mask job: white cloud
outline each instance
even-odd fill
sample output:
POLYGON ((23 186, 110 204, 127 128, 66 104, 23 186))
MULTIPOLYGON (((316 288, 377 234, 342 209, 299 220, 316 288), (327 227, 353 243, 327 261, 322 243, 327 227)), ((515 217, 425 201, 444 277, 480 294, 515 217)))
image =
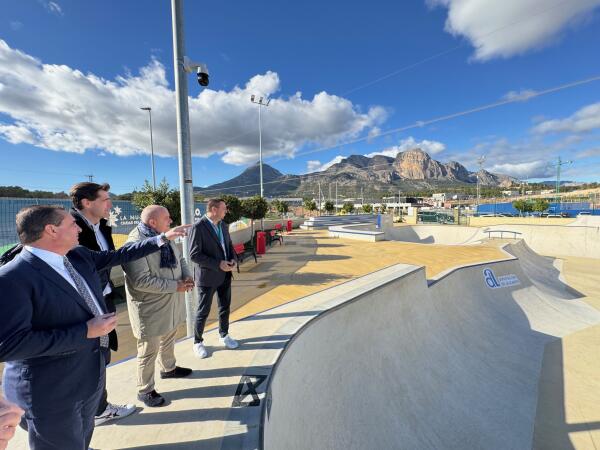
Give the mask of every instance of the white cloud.
POLYGON ((9 26, 10 24, 10 28, 14 31, 18 31, 23 28, 23 23, 19 21, 15 20, 14 21, 10 21, 9 26))
MULTIPOLYGON (((164 156, 176 156, 175 94, 168 84, 164 65, 154 59, 136 75, 126 75, 109 80, 62 65, 43 64, 40 60, 12 48, 4 41, 0 39, 0 112, 10 117, 11 123, 0 123, 0 136, 12 143, 26 142, 50 150, 82 153, 91 148, 119 155, 129 155, 148 152, 148 115, 140 106, 151 106, 155 152, 164 156)), ((192 155, 204 157, 219 152, 226 163, 247 164, 258 160, 258 144, 257 107, 248 100, 251 94, 270 96, 273 100, 268 108, 263 109, 263 158, 278 155, 293 157, 295 150, 307 144, 331 145, 339 141, 353 138, 381 124, 387 115, 383 107, 374 106, 363 112, 346 99, 322 91, 310 99, 304 99, 300 92, 289 98, 273 97, 280 89, 279 77, 274 71, 252 77, 242 88, 237 86, 228 91, 205 89, 196 97, 189 98, 192 155)))
POLYGON ((503 97, 505 100, 516 101, 527 101, 538 93, 534 90, 524 89, 519 91, 510 91, 503 97))
POLYGON ((45 0, 38 0, 49 12, 58 15, 64 15, 61 7, 57 2, 45 0))
POLYGON ((431 155, 437 154, 445 150, 446 146, 442 142, 426 140, 417 141, 411 136, 403 140, 402 139, 398 145, 364 155, 370 157, 377 155, 383 155, 395 158, 398 153, 417 148, 419 148, 431 155))
POLYGON ((490 167, 486 167, 486 170, 493 173, 505 174, 519 179, 542 178, 553 176, 555 171, 549 164, 547 160, 537 160, 518 163, 510 163, 496 164, 490 167))
POLYGON ((322 165, 320 161, 316 160, 307 161, 307 173, 317 172, 320 171, 324 171, 335 164, 342 162, 347 156, 338 155, 331 160, 323 164, 322 165))
POLYGON ((585 150, 582 151, 576 154, 576 158, 580 159, 587 158, 600 157, 600 147, 595 147, 597 148, 592 148, 585 150))
POLYGON ((475 48, 475 59, 483 61, 498 57, 506 58, 545 46, 557 39, 562 31, 569 26, 588 18, 590 13, 600 4, 600 0, 545 1, 541 0, 504 0, 500 1, 482 0, 425 0, 430 7, 441 6, 449 9, 444 29, 453 35, 466 37, 475 48))
POLYGON ((544 134, 564 132, 579 133, 589 132, 600 127, 600 102, 588 105, 582 108, 566 119, 547 120, 540 123, 533 128, 534 133, 544 134))

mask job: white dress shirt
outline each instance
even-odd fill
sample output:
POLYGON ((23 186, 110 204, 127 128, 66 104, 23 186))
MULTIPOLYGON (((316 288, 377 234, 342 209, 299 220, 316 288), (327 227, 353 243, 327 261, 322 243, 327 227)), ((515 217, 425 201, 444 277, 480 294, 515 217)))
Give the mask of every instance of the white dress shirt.
MULTIPOLYGON (((72 285, 76 292, 79 292, 75 283, 68 272, 63 261, 63 256, 56 253, 38 248, 25 245, 24 249, 28 251, 45 262, 63 278, 72 285)), ((102 309, 97 299, 84 278, 81 277, 99 312, 105 313, 104 309, 102 309)))
MULTIPOLYGON (((109 251, 110 249, 108 243, 103 235, 100 230, 100 221, 96 224, 92 224, 83 213, 80 209, 79 211, 80 215, 87 224, 94 231, 95 237, 99 247, 103 251, 109 251)), ((109 281, 106 285, 103 290, 103 295, 106 296, 112 292, 112 289, 109 281)))

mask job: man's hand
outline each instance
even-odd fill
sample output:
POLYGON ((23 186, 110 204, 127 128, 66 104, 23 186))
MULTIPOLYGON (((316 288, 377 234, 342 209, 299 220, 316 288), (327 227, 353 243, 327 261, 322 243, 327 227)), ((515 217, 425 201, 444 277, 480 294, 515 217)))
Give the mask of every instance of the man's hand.
POLYGON ((231 272, 235 266, 235 263, 231 264, 231 262, 223 260, 223 261, 220 262, 219 267, 222 271, 227 272, 231 272))
POLYGON ((173 240, 179 237, 183 237, 187 236, 187 232, 192 225, 182 225, 172 228, 166 232, 165 233, 165 237, 169 240, 173 240))
POLYGON ((187 279, 179 280, 177 282, 177 292, 182 292, 191 291, 194 287, 194 281, 190 278, 185 278, 187 279))
POLYGON ((117 323, 117 318, 115 313, 109 313, 94 318, 87 321, 87 338, 93 339, 101 336, 106 335, 112 331, 116 327, 117 323))
POLYGON ((22 409, 15 405, 0 397, 0 450, 4 450, 7 448, 8 442, 14 435, 16 427, 19 423, 24 412, 22 409))

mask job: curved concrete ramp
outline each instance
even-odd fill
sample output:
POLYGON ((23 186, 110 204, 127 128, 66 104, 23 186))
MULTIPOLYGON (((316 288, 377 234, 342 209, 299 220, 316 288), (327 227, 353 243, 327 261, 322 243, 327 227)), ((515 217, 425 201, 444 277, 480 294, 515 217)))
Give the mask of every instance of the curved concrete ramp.
POLYGON ((281 449, 468 449, 476 448, 513 449, 532 448, 538 401, 538 387, 546 345, 564 336, 600 322, 600 313, 580 300, 562 300, 541 291, 527 276, 516 259, 457 269, 428 287, 423 270, 387 269, 377 286, 354 294, 337 306, 317 316, 295 334, 281 355, 272 373, 263 414, 263 446, 264 450, 281 449))
POLYGON ((385 231, 386 235, 386 239, 409 242, 433 244, 454 245, 462 245, 474 243, 479 243, 488 236, 480 228, 452 225, 416 225, 414 226, 386 227, 385 231))
POLYGON ((431 244, 458 245, 475 244, 480 243, 488 238, 488 231, 492 232, 492 237, 500 237, 500 231, 520 233, 516 236, 524 240, 533 251, 542 255, 600 258, 600 226, 532 225, 509 224, 487 226, 483 228, 452 225, 422 225, 393 227, 387 225, 384 230, 386 239, 417 243, 431 244))
POLYGON ((522 269, 528 277, 536 286, 541 291, 559 299, 572 299, 585 297, 585 296, 565 283, 561 275, 562 260, 551 257, 542 256, 537 254, 526 244, 524 240, 520 240, 515 243, 508 244, 502 248, 518 259, 522 269))

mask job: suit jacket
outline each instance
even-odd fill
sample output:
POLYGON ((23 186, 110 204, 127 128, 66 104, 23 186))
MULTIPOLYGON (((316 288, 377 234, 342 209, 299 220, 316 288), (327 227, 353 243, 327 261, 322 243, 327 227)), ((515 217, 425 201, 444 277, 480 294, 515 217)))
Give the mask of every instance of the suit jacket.
MULTIPOLYGON (((24 250, 12 261, 0 269, 0 362, 5 362, 3 385, 6 397, 35 417, 52 414, 92 395, 95 391, 105 365, 99 338, 87 339, 87 323, 94 315, 76 289, 41 259, 24 250)), ((102 294, 103 287, 100 280, 99 271, 142 257, 159 249, 155 239, 148 239, 116 251, 94 252, 78 245, 66 255, 77 271, 85 280, 102 308, 106 307, 102 294)))
MULTIPOLYGON (((177 281, 181 280, 192 276, 179 245, 171 242, 165 245, 170 245, 177 261, 177 267, 171 268, 160 267, 161 252, 157 252, 123 265, 129 317, 134 336, 139 339, 162 336, 170 332, 186 319, 185 293, 177 291, 177 281)), ((128 242, 136 242, 143 238, 136 226, 129 234, 128 242)))
MULTIPOLYGON (((94 231, 73 207, 70 212, 77 224, 82 230, 79 236, 79 244, 93 251, 102 251, 97 242, 94 231)), ((106 219, 101 219, 99 229, 104 238, 105 238, 110 250, 115 250, 115 247, 112 236, 112 227, 109 226, 106 219)), ((114 285, 110 279, 111 267, 98 271, 103 289, 108 282, 114 290, 114 285)), ((114 351, 118 351, 118 339, 116 331, 114 329, 109 335, 109 347, 114 351)), ((116 312, 116 306, 114 303, 112 292, 105 299, 108 312, 116 312)))
POLYGON ((192 228, 189 239, 190 243, 190 259, 196 264, 194 268, 196 285, 207 287, 219 287, 226 279, 226 277, 231 277, 231 272, 224 272, 218 267, 221 261, 226 260, 237 259, 228 229, 228 225, 223 220, 218 224, 222 231, 225 244, 227 251, 227 257, 225 256, 219 239, 209 219, 204 215, 192 228))

